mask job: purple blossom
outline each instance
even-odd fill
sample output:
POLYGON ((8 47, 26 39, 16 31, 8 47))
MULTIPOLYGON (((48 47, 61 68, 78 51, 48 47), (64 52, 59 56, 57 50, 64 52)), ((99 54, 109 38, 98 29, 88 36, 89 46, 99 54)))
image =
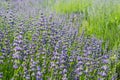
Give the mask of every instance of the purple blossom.
POLYGON ((0 79, 3 78, 3 72, 0 72, 0 79))
POLYGON ((103 77, 106 77, 107 76, 107 72, 106 74, 103 70, 103 72, 100 72, 99 75, 103 77))
POLYGON ((13 67, 14 69, 18 69, 18 65, 16 64, 14 64, 13 67))
POLYGON ((21 47, 17 46, 14 48, 15 52, 17 51, 21 51, 23 49, 21 47))
POLYGON ((105 72, 108 68, 108 67, 109 66, 105 65, 101 67, 105 72))

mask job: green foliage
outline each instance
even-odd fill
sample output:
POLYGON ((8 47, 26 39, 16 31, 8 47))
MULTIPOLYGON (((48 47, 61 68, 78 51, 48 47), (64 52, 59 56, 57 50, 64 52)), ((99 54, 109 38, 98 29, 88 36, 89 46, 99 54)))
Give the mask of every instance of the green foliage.
POLYGON ((116 67, 117 79, 118 80, 120 79, 120 61, 116 66, 116 67))
POLYGON ((80 11, 84 12, 91 4, 93 0, 60 0, 54 4, 53 9, 54 9, 58 12, 63 13, 69 13, 80 12, 80 11))
POLYGON ((87 30, 88 34, 92 34, 90 35, 95 34, 98 38, 102 38, 105 41, 109 41, 110 48, 112 48, 116 49, 119 45, 120 41, 119 43, 120 39, 120 15, 119 15, 120 13, 119 8, 120 10, 119 2, 116 3, 117 0, 113 1, 114 0, 110 0, 104 1, 105 0, 100 1, 96 0, 98 1, 94 2, 90 10, 88 10, 88 15, 87 19, 88 18, 87 20, 89 24, 87 28, 87 30))
POLYGON ((57 1, 53 7, 53 9, 54 9, 59 13, 65 13, 63 14, 69 13, 67 14, 74 13, 82 13, 84 16, 84 21, 83 19, 82 24, 81 26, 86 29, 86 34, 88 35, 92 35, 90 36, 94 35, 99 38, 106 42, 108 41, 109 43, 109 48, 112 49, 117 49, 119 47, 120 41, 120 7, 119 3, 120 5, 120 0, 59 0, 61 1, 57 1))

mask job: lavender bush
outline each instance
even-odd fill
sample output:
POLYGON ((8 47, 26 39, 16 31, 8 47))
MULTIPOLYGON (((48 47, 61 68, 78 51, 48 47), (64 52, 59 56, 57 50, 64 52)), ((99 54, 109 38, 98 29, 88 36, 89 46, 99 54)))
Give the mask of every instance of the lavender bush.
MULTIPOLYGON (((29 12, 30 9, 25 8, 25 10, 27 9, 28 11, 23 12, 22 6, 20 6, 14 7, 18 4, 23 4, 24 2, 25 1, 17 2, 21 0, 17 0, 16 4, 14 3, 8 3, 8 8, 5 9, 4 7, 0 9, 0 22, 1 20, 0 27, 0 80, 119 80, 119 76, 120 74, 118 70, 119 68, 119 54, 120 52, 118 50, 114 51, 110 50, 107 49, 107 43, 105 49, 102 48, 102 40, 98 40, 95 36, 91 37, 84 34, 84 29, 81 34, 79 27, 80 23, 82 19, 81 14, 63 15, 58 15, 54 13, 46 13, 41 10, 39 13, 39 9, 33 9, 37 12, 29 12), (117 67, 117 72, 116 69, 115 64, 117 67), (29 13, 26 15, 24 14, 29 13)), ((28 4, 24 4, 25 7, 28 4)))

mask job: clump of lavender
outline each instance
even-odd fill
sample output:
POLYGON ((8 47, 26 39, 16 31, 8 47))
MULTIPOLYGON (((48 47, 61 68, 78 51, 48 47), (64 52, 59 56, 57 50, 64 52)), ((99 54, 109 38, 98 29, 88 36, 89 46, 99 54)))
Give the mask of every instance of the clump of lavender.
MULTIPOLYGON (((4 65, 4 61, 5 57, 3 54, 5 54, 5 50, 3 49, 0 51, 4 53, 1 55, 0 56, 0 65, 4 65)), ((3 73, 4 72, 0 71, 0 79, 4 78, 3 77, 3 73)), ((2 70, 2 66, 1 69, 0 70, 2 70)))
POLYGON ((55 78, 56 80, 59 69, 59 60, 60 56, 59 58, 60 54, 57 52, 56 48, 52 55, 50 65, 51 72, 50 70, 51 74, 51 80, 53 76, 54 77, 53 80, 55 78))
POLYGON ((75 72, 75 78, 73 79, 78 80, 79 80, 82 75, 83 75, 84 69, 84 65, 82 57, 78 56, 77 59, 77 65, 76 63, 74 74, 75 72))
POLYGON ((21 72, 18 71, 18 69, 20 69, 22 65, 21 65, 23 61, 24 56, 24 52, 23 48, 24 50, 23 45, 23 34, 22 27, 21 25, 18 29, 18 30, 15 35, 15 37, 13 43, 14 49, 13 47, 14 52, 12 56, 13 60, 13 67, 15 70, 14 77, 13 78, 15 79, 21 76, 21 72))
POLYGON ((100 77, 100 79, 107 79, 109 72, 109 56, 107 55, 103 55, 100 62, 102 64, 98 65, 102 67, 100 68, 98 73, 100 77))
POLYGON ((60 74, 62 74, 62 80, 68 80, 67 75, 68 69, 67 71, 68 68, 66 67, 70 66, 68 64, 68 58, 67 51, 67 47, 64 45, 62 48, 61 55, 60 53, 60 57, 59 61, 60 59, 59 63, 60 69, 60 74))
MULTIPOLYGON (((4 47, 3 49, 3 44, 2 44, 4 36, 4 34, 1 30, 0 33, 0 47, 1 51, 0 52, 4 53, 1 55, 0 56, 0 64, 3 64, 3 60, 5 56, 4 57, 5 51, 4 47)), ((1 72, 1 74, 2 74, 2 73, 1 72)))
POLYGON ((38 65, 37 67, 36 78, 36 80, 43 80, 42 77, 41 69, 38 65))
MULTIPOLYGON (((2 64, 2 67, 0 71, 0 78, 3 79, 10 79, 17 80, 15 79, 36 80, 85 80, 83 79, 90 80, 101 80, 114 79, 112 72, 115 73, 111 68, 111 60, 110 62, 111 54, 108 50, 104 51, 102 47, 102 42, 96 38, 94 37, 86 37, 84 34, 84 30, 80 37, 79 32, 79 28, 78 26, 80 25, 79 20, 75 15, 77 16, 79 14, 67 15, 62 15, 52 14, 48 17, 44 12, 40 13, 38 12, 36 13, 40 15, 34 15, 36 14, 35 12, 33 17, 32 13, 27 9, 30 9, 30 5, 26 5, 25 1, 20 1, 20 3, 14 4, 9 3, 13 6, 14 10, 8 9, 7 12, 8 12, 4 23, 6 26, 3 31, 1 29, 0 32, 0 51, 1 49, 0 56, 0 67, 2 64), (18 4, 23 4, 25 5, 16 7, 14 6, 18 4), (3 67, 10 62, 10 64, 11 65, 4 68, 3 67), (27 16, 23 11, 23 10, 27 10, 28 11, 24 11, 29 14, 27 16), (14 12, 15 8, 19 10, 15 13, 14 12), (11 40, 11 36, 15 38, 11 40), (23 14, 25 15, 20 16, 18 15, 23 14), (7 78, 8 74, 11 76, 7 78), (17 14, 20 10, 21 13, 17 14), (6 74, 6 71, 10 73, 6 74), (25 6, 25 9, 22 7, 25 6), (11 68, 10 66, 14 66, 11 68), (21 7, 22 9, 19 8, 21 7), (8 29, 6 28, 9 27, 8 29)), ((39 11, 38 8, 37 11, 39 11)))

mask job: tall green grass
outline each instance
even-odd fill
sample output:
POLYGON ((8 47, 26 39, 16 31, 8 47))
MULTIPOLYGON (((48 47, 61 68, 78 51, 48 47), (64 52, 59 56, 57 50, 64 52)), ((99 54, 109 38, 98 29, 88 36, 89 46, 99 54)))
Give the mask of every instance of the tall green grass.
POLYGON ((82 20, 82 24, 81 26, 86 29, 86 34, 89 35, 94 35, 99 38, 104 40, 105 42, 107 41, 109 42, 109 46, 110 50, 111 48, 115 49, 119 47, 117 46, 120 46, 120 0, 61 0, 57 2, 56 2, 53 9, 59 13, 71 13, 69 14, 74 13, 81 13, 85 15, 84 18, 83 22, 82 20))
POLYGON ((109 41, 109 47, 111 48, 115 48, 115 49, 119 46, 120 42, 120 0, 98 0, 94 1, 94 2, 91 8, 89 9, 88 10, 87 20, 89 24, 87 27, 87 33, 90 34, 94 34, 99 38, 101 38, 106 41, 109 41))
POLYGON ((82 11, 82 12, 86 10, 89 6, 91 6, 93 0, 60 0, 58 1, 54 4, 53 9, 54 9, 58 12, 63 13, 70 13, 82 11))

